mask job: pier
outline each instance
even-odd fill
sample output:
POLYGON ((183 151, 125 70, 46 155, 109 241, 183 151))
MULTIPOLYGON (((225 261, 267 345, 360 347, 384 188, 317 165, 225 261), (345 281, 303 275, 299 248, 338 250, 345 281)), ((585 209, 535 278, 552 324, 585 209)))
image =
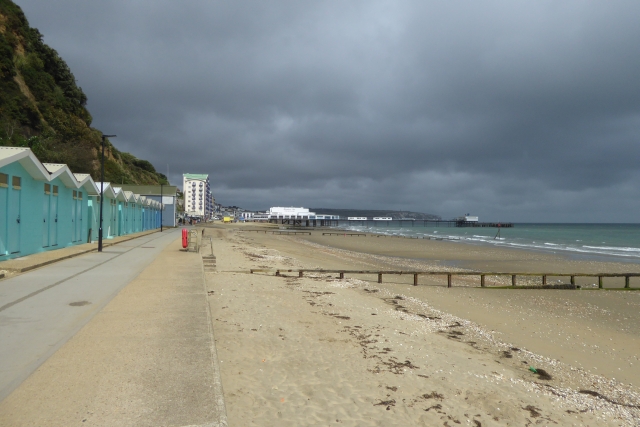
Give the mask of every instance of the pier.
POLYGON ((399 226, 400 228, 420 226, 427 227, 469 227, 492 228, 510 228, 514 227, 514 223, 504 222, 485 222, 467 221, 455 219, 451 220, 408 219, 380 220, 369 219, 363 220, 333 219, 280 218, 276 219, 269 219, 269 223, 302 227, 335 227, 352 225, 363 226, 399 226))

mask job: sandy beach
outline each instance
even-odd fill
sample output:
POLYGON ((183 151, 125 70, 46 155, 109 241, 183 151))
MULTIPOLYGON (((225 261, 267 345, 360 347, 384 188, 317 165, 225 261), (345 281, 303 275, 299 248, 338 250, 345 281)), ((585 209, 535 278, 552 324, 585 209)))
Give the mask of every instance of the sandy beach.
POLYGON ((572 272, 640 271, 638 265, 569 260, 556 255, 416 239, 326 236, 315 230, 311 235, 288 236, 248 232, 261 226, 254 224, 207 227, 217 259, 217 272, 206 273, 229 425, 372 425, 472 425, 637 425, 640 418, 640 375, 637 368, 640 343, 636 326, 640 320, 640 294, 636 292, 587 290, 587 280, 581 290, 521 290, 481 288, 471 279, 459 279, 448 289, 444 277, 420 277, 419 287, 412 286, 412 276, 390 276, 378 285, 375 275, 339 278, 337 274, 309 274, 300 279, 296 273, 275 277, 274 269, 464 269, 572 272), (273 270, 249 275, 251 268, 273 270))

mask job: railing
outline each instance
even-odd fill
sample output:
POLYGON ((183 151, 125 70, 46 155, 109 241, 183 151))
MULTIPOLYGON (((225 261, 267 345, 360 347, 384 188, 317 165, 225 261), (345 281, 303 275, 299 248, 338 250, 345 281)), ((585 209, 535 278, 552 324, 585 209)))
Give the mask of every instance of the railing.
MULTIPOLYGON (((355 275, 360 274, 373 275, 377 275, 378 279, 378 283, 382 283, 383 275, 413 275, 413 285, 418 286, 418 275, 435 276, 447 276, 447 287, 452 287, 452 282, 453 276, 480 276, 480 286, 485 288, 485 280, 486 276, 511 276, 511 286, 516 288, 518 276, 529 277, 542 277, 542 286, 547 285, 547 277, 570 277, 570 284, 575 286, 575 277, 598 277, 598 288, 604 289, 604 278, 610 278, 625 277, 625 284, 624 288, 630 288, 630 277, 640 277, 640 273, 529 273, 495 272, 459 272, 437 271, 411 271, 365 270, 340 270, 306 269, 292 270, 276 269, 274 275, 279 276, 284 272, 297 272, 299 277, 304 277, 304 273, 338 273, 340 279, 344 279, 345 274, 355 275)), ((274 270, 270 269, 251 269, 249 273, 260 272, 270 272, 274 270)))

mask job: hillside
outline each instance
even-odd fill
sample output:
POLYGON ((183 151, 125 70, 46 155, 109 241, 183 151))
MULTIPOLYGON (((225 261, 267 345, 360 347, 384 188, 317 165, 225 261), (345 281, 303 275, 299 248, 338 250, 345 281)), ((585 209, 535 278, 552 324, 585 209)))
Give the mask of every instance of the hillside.
MULTIPOLYGON (((0 146, 16 146, 29 147, 42 162, 65 163, 76 173, 90 173, 97 182, 100 178, 99 150, 101 141, 101 132, 91 127, 92 118, 86 107, 87 99, 68 66, 56 51, 43 42, 43 35, 36 29, 30 27, 26 18, 19 6, 9 0, 0 0, 0 146)), ((112 182, 130 184, 150 184, 169 183, 164 175, 157 172, 150 162, 138 159, 129 153, 119 152, 109 141, 106 145, 105 179, 112 182)))
POLYGON ((319 214, 338 215, 342 218, 353 217, 365 217, 369 218, 378 217, 390 217, 394 219, 406 219, 429 220, 441 220, 440 216, 426 213, 413 212, 407 211, 385 210, 369 210, 347 209, 312 208, 310 210, 319 214))

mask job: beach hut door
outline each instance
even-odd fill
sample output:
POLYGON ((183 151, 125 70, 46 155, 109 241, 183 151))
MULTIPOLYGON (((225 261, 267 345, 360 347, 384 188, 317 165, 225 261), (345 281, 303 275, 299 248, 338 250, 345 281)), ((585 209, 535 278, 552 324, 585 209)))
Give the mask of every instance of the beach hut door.
POLYGON ((82 230, 83 232, 82 223, 82 205, 81 192, 79 192, 80 198, 76 202, 76 207, 77 211, 76 216, 77 239, 79 242, 82 238, 82 230))
POLYGON ((50 205, 50 184, 44 184, 43 210, 42 235, 42 246, 45 248, 49 246, 49 231, 50 205))
POLYGON ((51 246, 57 246, 57 237, 58 215, 58 195, 57 186, 53 186, 54 190, 53 195, 51 199, 49 222, 50 236, 50 242, 51 246))
POLYGON ((123 234, 122 232, 123 216, 122 211, 122 207, 120 204, 118 207, 118 230, 117 235, 120 236, 123 234))
POLYGON ((0 174, 0 257, 7 254, 7 236, 8 214, 8 205, 7 200, 8 194, 8 174, 0 174))
POLYGON ((77 195, 77 191, 73 189, 73 198, 71 206, 71 230, 72 234, 71 241, 74 242, 77 240, 76 235, 76 209, 75 207, 77 195))
POLYGON ((111 210, 111 217, 110 215, 111 225, 109 235, 112 236, 117 233, 116 232, 116 206, 112 201, 111 210))
POLYGON ((12 187, 9 193, 9 197, 10 199, 8 205, 9 212, 8 235, 8 247, 9 253, 20 253, 20 242, 21 220, 20 216, 21 210, 21 178, 13 175, 12 180, 12 187))

